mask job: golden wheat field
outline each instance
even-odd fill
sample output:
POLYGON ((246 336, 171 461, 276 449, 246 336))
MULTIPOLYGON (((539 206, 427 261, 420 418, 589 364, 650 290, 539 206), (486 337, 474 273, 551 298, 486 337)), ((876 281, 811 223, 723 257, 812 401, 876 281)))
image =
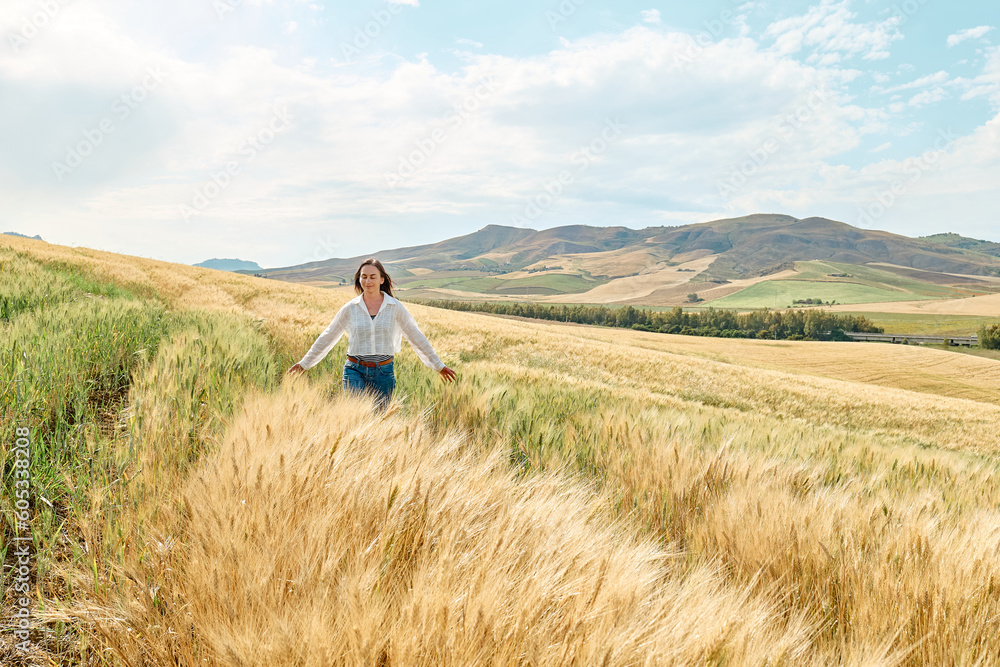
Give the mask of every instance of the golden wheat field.
MULTIPOLYGON (((32 595, 34 654, 21 656, 6 631, 0 641, 3 665, 1000 665, 1000 362, 929 349, 871 344, 747 341, 676 336, 529 321, 407 306, 459 381, 446 386, 405 345, 397 361, 397 396, 387 414, 375 415, 363 400, 343 398, 339 387, 345 342, 302 378, 283 377, 351 294, 16 238, 0 239, 0 284, 25 292, 23 310, 3 324, 5 336, 31 352, 29 336, 101 317, 148 326, 120 341, 115 327, 93 341, 87 360, 111 345, 130 351, 114 399, 87 393, 63 431, 76 453, 37 484, 54 507, 36 503, 37 571, 32 595), (24 285, 84 275, 51 304, 24 285)), ((5 415, 49 415, 61 388, 38 394, 31 413, 8 403, 5 415)), ((5 423, 3 461, 10 462, 5 423)))
POLYGON ((860 310, 870 310, 874 312, 952 315, 996 316, 1000 313, 1000 294, 989 294, 957 299, 943 299, 920 302, 893 302, 873 304, 855 304, 851 306, 835 306, 829 309, 833 311, 860 310))

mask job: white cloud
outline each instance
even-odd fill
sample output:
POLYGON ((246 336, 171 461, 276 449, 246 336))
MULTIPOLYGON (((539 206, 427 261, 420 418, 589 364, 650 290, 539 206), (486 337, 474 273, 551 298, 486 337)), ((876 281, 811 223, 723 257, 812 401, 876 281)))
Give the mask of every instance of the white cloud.
POLYGON ((947 92, 942 87, 934 87, 919 93, 913 96, 908 103, 911 107, 919 107, 924 106, 938 102, 948 98, 947 92))
POLYGON ((455 40, 457 44, 468 46, 472 46, 479 49, 483 48, 484 44, 480 42, 465 38, 459 38, 455 40))
POLYGON ((288 35, 293 33, 297 30, 298 26, 297 22, 293 21, 288 21, 290 22, 285 23, 282 30, 282 34, 288 35))
POLYGON ((873 154, 881 152, 888 149, 892 147, 892 142, 886 142, 870 150, 869 153, 873 154))
POLYGON ((875 91, 887 94, 891 94, 903 91, 934 86, 946 83, 949 79, 949 74, 945 71, 938 71, 938 72, 924 76, 912 81, 887 88, 882 88, 876 87, 875 91))
MULTIPOLYGON (((8 49, 6 43, 0 51, 0 75, 8 80, 32 82, 42 85, 72 85, 79 86, 122 85, 131 80, 147 65, 157 61, 162 62, 168 58, 166 52, 153 45, 141 42, 130 36, 114 18, 97 10, 85 1, 63 6, 53 18, 33 31, 16 30, 16 34, 30 36, 28 40, 16 50, 8 49), (86 58, 81 57, 80 53, 88 53, 86 58)), ((4 33, 4 42, 10 36, 4 33)))
POLYGON ((943 221, 961 218, 971 223, 976 221, 986 230, 995 218, 995 213, 996 183, 1000 182, 1000 115, 966 136, 953 135, 948 128, 943 128, 920 153, 903 159, 878 162, 861 169, 843 174, 836 184, 831 182, 827 196, 845 196, 855 210, 852 216, 847 209, 843 221, 853 224, 869 222, 863 226, 874 226, 913 235, 916 227, 928 233, 941 230, 943 221), (865 221, 860 212, 879 213, 865 221), (877 205, 879 196, 891 204, 887 207, 877 205))
POLYGON ((969 39, 978 39, 984 36, 994 28, 986 25, 973 28, 962 30, 947 37, 947 43, 948 47, 953 47, 969 39))
POLYGON ((969 100, 981 97, 988 97, 995 107, 1000 109, 1000 46, 988 48, 986 54, 986 61, 982 74, 972 79, 958 78, 952 82, 955 87, 965 90, 960 99, 969 100))
POLYGON ((655 9, 641 10, 641 21, 646 24, 657 25, 661 24, 662 20, 659 10, 655 9))
MULTIPOLYGON (((886 109, 869 109, 852 100, 851 82, 865 82, 861 69, 843 69, 843 60, 869 57, 888 44, 878 41, 878 24, 853 24, 841 3, 825 3, 817 20, 798 32, 810 63, 793 50, 764 47, 749 37, 702 43, 690 35, 644 26, 562 42, 558 48, 528 58, 466 52, 458 69, 442 70, 426 57, 388 56, 373 44, 364 63, 354 65, 274 52, 245 38, 197 62, 178 55, 172 44, 143 39, 119 22, 122 16, 98 11, 99 0, 76 0, 65 17, 16 58, 0 54, 0 141, 0 207, 11 222, 33 220, 43 237, 188 261, 206 259, 199 247, 221 248, 238 241, 258 254, 246 257, 272 266, 370 250, 427 241, 419 226, 435 224, 435 238, 467 232, 467 222, 505 224, 562 171, 571 169, 574 179, 534 226, 627 219, 637 226, 767 210, 832 217, 836 207, 890 177, 902 162, 882 161, 879 169, 841 164, 872 136, 891 137, 918 131, 922 123, 903 124, 893 115, 943 96, 1000 96, 1000 49, 993 51, 980 77, 952 80, 941 71, 883 90, 890 77, 876 75, 877 90, 899 98, 886 109), (150 63, 160 64, 169 76, 62 186, 52 178, 50 163, 99 120, 115 97, 135 86, 150 63), (178 210, 235 160, 240 170, 200 214, 186 221, 178 210), (291 124, 251 157, 241 151, 286 106, 293 116, 291 124), (751 174, 724 198, 719 187, 745 168, 751 174), (419 164, 392 189, 385 175, 399 172, 400 164, 419 164), (610 120, 625 127, 610 143, 600 136, 610 120), (581 149, 602 149, 579 165, 581 149)), ((965 154, 996 176, 985 147, 966 146, 965 154)), ((208 5, 203 34, 224 33, 208 5)), ((275 4, 273 26, 283 25, 291 17, 275 4)), ((204 0, 180 0, 189 11, 203 11, 204 0)))
POLYGON ((810 8, 806 14, 777 21, 766 28, 765 35, 775 39, 773 49, 783 55, 791 55, 810 48, 816 57, 822 57, 828 54, 838 54, 844 57, 859 56, 866 60, 881 60, 889 57, 889 48, 893 42, 903 38, 898 28, 899 20, 896 16, 883 21, 864 23, 853 22, 857 15, 849 11, 849 0, 823 0, 820 4, 810 8))
MULTIPOLYGON (((32 158, 44 175, 37 191, 55 193, 47 201, 53 226, 64 229, 101 229, 86 235, 112 249, 123 227, 139 219, 166 230, 148 242, 153 252, 176 256, 191 252, 192 238, 218 244, 231 225, 240 224, 238 236, 286 244, 290 225, 307 235, 375 219, 413 220, 471 216, 506 225, 527 199, 574 162, 582 147, 599 146, 606 123, 617 120, 628 128, 581 171, 546 220, 584 216, 597 225, 595 197, 627 207, 633 199, 646 201, 654 191, 652 212, 636 205, 642 216, 660 216, 662 211, 690 213, 717 201, 717 181, 763 142, 774 136, 783 142, 772 162, 781 174, 792 175, 803 160, 824 159, 858 143, 857 132, 833 91, 819 104, 811 95, 838 87, 838 77, 762 51, 750 40, 728 40, 702 47, 691 36, 636 27, 623 33, 575 40, 545 55, 523 58, 471 54, 463 70, 443 73, 426 60, 398 61, 390 70, 287 65, 265 48, 232 48, 217 62, 194 65, 168 58, 172 84, 158 92, 173 119, 171 135, 140 154, 126 146, 140 167, 101 179, 91 178, 92 161, 71 175, 76 190, 57 189, 46 169, 56 153, 32 158), (201 214, 184 221, 179 209, 233 160, 241 170, 201 214), (248 138, 266 131, 269 119, 284 105, 294 114, 293 124, 250 160, 240 153, 248 138), (385 178, 415 154, 420 165, 392 191, 385 178), (487 79, 494 91, 476 97, 487 79)), ((22 74, 37 82, 60 81, 82 36, 75 37, 60 51, 47 51, 22 74)), ((138 44, 103 59, 108 64, 149 59, 138 44)), ((52 131, 49 122, 40 118, 18 129, 34 137, 52 131)), ((13 207, 16 190, 1 189, 0 208, 26 210, 24 201, 13 207)), ((92 121, 86 117, 64 123, 72 136, 92 121)), ((108 70, 103 79, 129 82, 128 75, 108 70)), ((301 262, 298 256, 262 261, 301 262)), ((0 67, 0 77, 14 70, 0 67)))
POLYGON ((833 52, 823 53, 824 54, 815 53, 809 56, 806 60, 807 63, 823 68, 832 67, 840 63, 844 59, 840 53, 833 52))

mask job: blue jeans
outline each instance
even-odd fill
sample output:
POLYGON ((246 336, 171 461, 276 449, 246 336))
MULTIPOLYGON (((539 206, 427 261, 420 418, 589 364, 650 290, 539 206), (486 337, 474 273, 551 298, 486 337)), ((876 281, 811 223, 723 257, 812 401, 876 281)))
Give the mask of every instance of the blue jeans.
POLYGON ((384 409, 390 400, 395 387, 394 363, 373 367, 365 367, 355 362, 347 361, 343 371, 343 387, 345 392, 367 393, 375 398, 377 408, 384 409))

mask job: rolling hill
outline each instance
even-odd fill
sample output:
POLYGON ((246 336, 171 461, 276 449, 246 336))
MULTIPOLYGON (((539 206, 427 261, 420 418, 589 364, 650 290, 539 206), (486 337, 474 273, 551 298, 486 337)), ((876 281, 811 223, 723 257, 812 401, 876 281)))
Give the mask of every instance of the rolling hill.
POLYGON ((933 243, 937 243, 948 247, 974 251, 995 257, 1000 257, 1000 243, 965 237, 954 233, 943 233, 920 238, 933 243))
MULTIPOLYGON (((1000 291, 1000 259, 988 253, 993 243, 949 235, 916 239, 881 231, 856 228, 844 223, 817 217, 798 219, 785 215, 761 214, 675 227, 654 227, 637 230, 621 227, 564 226, 540 231, 491 225, 473 233, 431 244, 375 252, 407 295, 414 298, 497 299, 528 299, 572 303, 612 303, 659 306, 681 305, 693 292, 706 303, 722 300, 718 305, 787 307, 797 300, 815 298, 842 303, 882 302, 967 297, 1000 291), (789 281, 779 287, 759 284, 776 280, 789 281)), ((322 286, 349 282, 363 257, 332 259, 264 270, 269 278, 322 286)))
MULTIPOLYGON (((432 244, 380 251, 374 254, 391 270, 404 275, 411 269, 436 271, 454 269, 487 270, 502 267, 506 269, 520 269, 544 259, 569 253, 587 253, 617 250, 627 245, 643 242, 645 229, 641 232, 621 227, 603 227, 569 226, 540 231, 494 225, 489 225, 474 233, 432 244)), ((308 282, 318 280, 341 279, 354 273, 364 256, 348 258, 336 258, 294 266, 267 269, 267 276, 293 282, 308 282)))

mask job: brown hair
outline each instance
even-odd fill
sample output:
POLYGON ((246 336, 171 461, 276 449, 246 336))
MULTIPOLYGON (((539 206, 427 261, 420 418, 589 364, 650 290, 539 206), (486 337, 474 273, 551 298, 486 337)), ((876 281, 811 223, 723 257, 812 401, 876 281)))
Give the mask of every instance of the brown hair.
POLYGON ((382 282, 379 290, 393 297, 392 289, 393 283, 390 277, 379 260, 372 258, 368 258, 362 262, 355 274, 354 281, 355 292, 360 295, 363 291, 360 282, 360 277, 362 269, 366 266, 370 265, 376 267, 379 271, 382 277, 382 282))

